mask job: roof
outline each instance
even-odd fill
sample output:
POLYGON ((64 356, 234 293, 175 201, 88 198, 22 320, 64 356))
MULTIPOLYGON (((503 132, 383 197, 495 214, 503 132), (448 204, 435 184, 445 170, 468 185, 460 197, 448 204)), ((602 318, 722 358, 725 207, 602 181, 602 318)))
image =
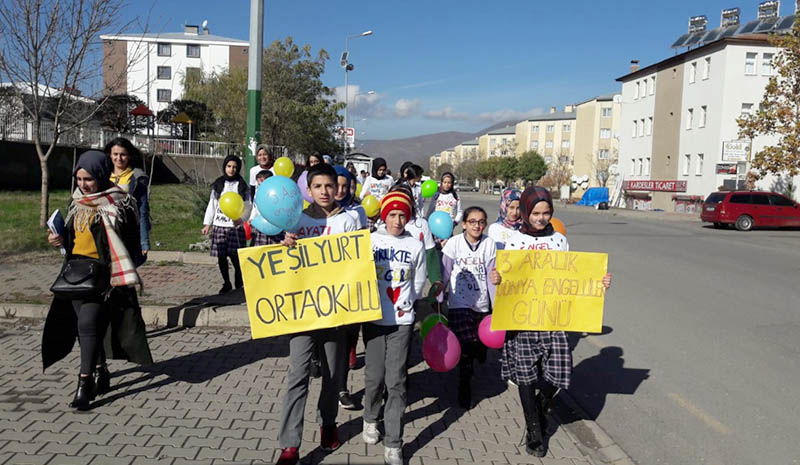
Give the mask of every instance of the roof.
POLYGON ((131 41, 154 42, 185 43, 215 45, 223 45, 248 46, 250 42, 237 39, 208 34, 190 34, 180 32, 176 33, 152 33, 138 34, 100 35, 101 40, 122 40, 131 41))
POLYGON ((589 102, 596 101, 600 102, 607 101, 613 101, 614 97, 615 97, 621 94, 618 93, 608 93, 610 94, 605 94, 596 96, 578 103, 577 102, 576 106, 584 104, 589 102))
POLYGON ((549 113, 542 115, 533 117, 526 120, 531 122, 542 121, 569 120, 573 120, 576 119, 576 111, 568 112, 563 112, 559 112, 549 113))
POLYGON ((490 131, 486 134, 491 135, 497 135, 512 134, 516 134, 516 127, 514 126, 506 126, 508 127, 501 128, 496 130, 490 131))
POLYGON ((677 55, 668 58, 656 63, 627 74, 617 78, 616 81, 621 82, 640 77, 658 70, 664 67, 674 64, 682 63, 685 57, 690 54, 696 54, 710 50, 710 49, 731 44, 756 44, 769 45, 769 34, 750 34, 740 36, 724 38, 716 41, 705 44, 697 48, 688 50, 677 55))
POLYGON ((459 144, 460 145, 464 146, 471 145, 479 145, 477 140, 469 140, 471 141, 466 141, 459 144))

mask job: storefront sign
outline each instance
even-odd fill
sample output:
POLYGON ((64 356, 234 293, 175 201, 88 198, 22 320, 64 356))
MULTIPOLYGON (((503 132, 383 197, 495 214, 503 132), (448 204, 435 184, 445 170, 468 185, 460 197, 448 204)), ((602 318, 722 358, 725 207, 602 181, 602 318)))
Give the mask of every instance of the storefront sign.
POLYGON ((623 190, 646 191, 673 192, 685 192, 687 189, 687 181, 667 180, 662 181, 656 180, 634 180, 632 181, 625 181, 623 185, 623 190))
POLYGON ((722 161, 727 162, 738 162, 747 160, 751 149, 751 145, 749 141, 739 140, 734 141, 723 141, 722 161))
POLYGON ((716 174, 720 174, 735 175, 737 174, 737 164, 716 164, 716 174))

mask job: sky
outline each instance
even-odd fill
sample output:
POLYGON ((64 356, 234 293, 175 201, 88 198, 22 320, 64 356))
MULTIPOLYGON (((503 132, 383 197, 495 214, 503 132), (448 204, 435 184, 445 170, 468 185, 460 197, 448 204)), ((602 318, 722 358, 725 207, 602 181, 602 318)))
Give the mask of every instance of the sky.
MULTIPOLYGON (((347 36, 373 30, 373 35, 349 40, 350 60, 355 69, 349 73, 349 126, 355 127, 357 139, 393 139, 445 131, 475 132, 501 121, 519 120, 600 95, 620 91, 620 84, 614 80, 628 72, 631 59, 639 59, 643 67, 676 54, 669 46, 687 30, 689 16, 707 15, 709 28, 718 27, 722 8, 740 7, 742 23, 756 18, 758 0, 674 0, 666 2, 616 0, 611 2, 518 0, 495 1, 439 0, 390 2, 382 1, 265 0, 264 45, 291 36, 297 44, 309 44, 314 52, 324 48, 331 56, 322 79, 343 102, 345 74, 338 62, 347 36)), ((151 32, 181 32, 184 23, 199 24, 206 19, 212 34, 244 40, 249 40, 249 0, 155 0, 149 18, 151 32)), ((137 0, 125 10, 132 17, 141 17, 146 9, 142 0, 137 0)), ((780 15, 792 14, 795 2, 783 0, 780 15)))

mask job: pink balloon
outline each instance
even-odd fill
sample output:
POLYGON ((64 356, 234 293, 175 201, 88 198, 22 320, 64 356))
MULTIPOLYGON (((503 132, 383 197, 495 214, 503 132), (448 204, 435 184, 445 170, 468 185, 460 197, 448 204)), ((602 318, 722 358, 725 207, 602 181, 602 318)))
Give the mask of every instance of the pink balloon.
POLYGON ((461 354, 461 350, 459 342, 455 334, 441 323, 437 323, 429 332, 423 343, 423 357, 428 364, 434 371, 441 372, 446 372, 451 370, 458 364, 461 354))
POLYGON ((307 185, 307 178, 308 170, 302 172, 297 181, 297 184, 300 190, 301 194, 304 199, 310 203, 313 203, 313 199, 311 197, 308 192, 307 185))
POLYGON ((483 344, 490 348, 497 349, 501 348, 504 344, 506 333, 504 330, 499 330, 495 331, 491 330, 491 323, 492 315, 488 315, 479 323, 478 334, 480 339, 483 344))

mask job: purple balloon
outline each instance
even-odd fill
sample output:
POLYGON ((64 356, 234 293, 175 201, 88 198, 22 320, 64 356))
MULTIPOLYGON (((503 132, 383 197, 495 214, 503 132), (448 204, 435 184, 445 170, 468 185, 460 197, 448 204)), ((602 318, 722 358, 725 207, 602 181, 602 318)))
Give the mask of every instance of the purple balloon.
POLYGON ((461 354, 460 344, 455 334, 441 323, 437 323, 429 332, 423 343, 423 356, 428 365, 435 371, 440 372, 446 372, 451 370, 458 364, 461 354))
POLYGON ((313 198, 309 195, 307 187, 308 187, 307 182, 307 178, 308 170, 302 172, 297 181, 297 184, 300 190, 301 194, 304 199, 310 203, 313 203, 313 198))
POLYGON ((478 332, 479 338, 483 344, 489 348, 498 349, 503 346, 505 339, 506 332, 503 330, 499 330, 493 331, 491 328, 492 315, 488 315, 483 319, 479 325, 478 332))

